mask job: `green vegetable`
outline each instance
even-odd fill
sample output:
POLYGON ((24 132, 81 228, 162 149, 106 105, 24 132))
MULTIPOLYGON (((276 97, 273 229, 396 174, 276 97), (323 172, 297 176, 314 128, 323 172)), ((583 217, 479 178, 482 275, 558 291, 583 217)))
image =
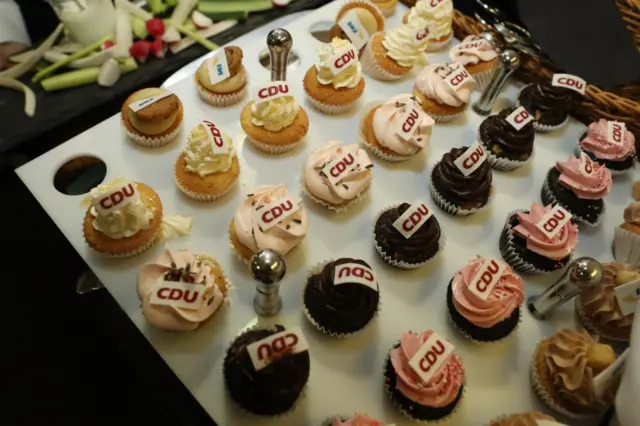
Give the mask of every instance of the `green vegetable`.
POLYGON ((175 25, 174 27, 180 32, 185 35, 202 45, 211 51, 213 51, 219 48, 219 46, 198 34, 198 33, 187 28, 183 25, 175 25))
POLYGON ((198 29, 195 25, 191 19, 189 19, 182 25, 189 30, 194 31, 198 31, 198 29))
POLYGON ((210 1, 200 0, 198 6, 198 10, 205 14, 214 13, 243 12, 252 12, 266 10, 273 8, 272 0, 246 0, 224 1, 210 1))
MULTIPOLYGON (((56 75, 42 80, 41 84, 46 91, 52 91, 70 88, 97 82, 100 71, 100 67, 91 67, 68 72, 56 75)), ((123 61, 119 61, 122 73, 126 73, 137 69, 137 62, 132 58, 128 58, 123 61)))
POLYGON ((168 8, 166 4, 161 0, 147 0, 147 5, 148 5, 150 9, 152 14, 155 16, 163 14, 167 9, 168 8))
MULTIPOLYGON (((210 18, 215 21, 232 20, 245 20, 248 16, 249 12, 245 11, 221 12, 206 12, 199 6, 198 10, 210 18)), ((199 4, 202 5, 202 3, 199 4)))
POLYGON ((169 7, 173 7, 177 5, 178 4, 178 0, 165 0, 165 4, 169 7))
POLYGON ((148 32, 146 28, 146 24, 143 20, 136 16, 130 14, 129 16, 131 24, 132 30, 136 38, 143 40, 148 36, 148 32))

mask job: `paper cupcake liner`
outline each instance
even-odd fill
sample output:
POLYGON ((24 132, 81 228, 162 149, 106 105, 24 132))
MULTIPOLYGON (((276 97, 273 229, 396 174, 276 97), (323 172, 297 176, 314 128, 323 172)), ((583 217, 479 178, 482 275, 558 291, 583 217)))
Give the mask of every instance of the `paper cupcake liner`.
MULTIPOLYGON (((382 298, 379 293, 379 300, 377 310, 375 311, 373 316, 365 326, 360 329, 350 333, 338 333, 332 332, 323 327, 315 321, 304 302, 304 290, 303 288, 301 299, 301 304, 303 308, 303 312, 308 321, 319 331, 326 335, 337 338, 345 338, 360 333, 371 325, 378 316, 382 308, 382 298)), ((305 279, 305 290, 307 285, 308 281, 311 276, 321 272, 326 265, 337 260, 338 259, 328 259, 313 266, 309 271, 305 279)))
POLYGON ((359 124, 359 136, 361 144, 367 148, 373 155, 380 159, 392 162, 400 162, 409 160, 421 152, 421 150, 412 155, 398 155, 400 154, 393 155, 383 151, 368 142, 364 132, 364 122, 371 111, 382 104, 382 102, 376 101, 367 104, 364 108, 364 113, 360 115, 359 124))
POLYGON ((182 127, 182 123, 175 128, 171 133, 160 136, 148 136, 140 135, 129 130, 121 118, 121 125, 128 137, 138 144, 148 148, 158 148, 168 144, 176 138, 182 127))
POLYGON ((466 111, 466 108, 462 110, 453 114, 438 114, 428 111, 427 110, 428 115, 432 117, 436 123, 446 123, 451 121, 466 111))
POLYGON ((231 237, 230 229, 228 235, 228 240, 230 247, 237 258, 239 260, 245 263, 245 265, 249 266, 250 262, 249 261, 250 259, 245 258, 236 247, 231 237))
POLYGON ((198 82, 196 77, 196 87, 199 95, 202 100, 209 104, 213 106, 220 107, 224 107, 233 105, 239 103, 246 95, 247 91, 248 83, 245 83, 244 87, 240 90, 236 92, 228 94, 219 94, 213 93, 205 88, 202 84, 198 82))
POLYGON ((499 339, 488 341, 480 341, 475 339, 466 333, 465 331, 458 327, 457 323, 454 320, 449 311, 447 314, 451 323, 461 335, 465 337, 468 340, 475 344, 481 345, 488 344, 494 344, 503 341, 509 337, 516 332, 522 322, 523 316, 523 309, 524 305, 519 305, 519 318, 517 324, 507 335, 499 339))
POLYGON ((425 52, 430 53, 438 52, 439 51, 443 49, 449 44, 453 37, 453 32, 451 31, 448 38, 446 40, 442 41, 429 40, 425 48, 425 52))
MULTIPOLYGON (((368 75, 373 78, 382 81, 392 81, 399 80, 405 77, 406 74, 395 75, 382 68, 373 53, 372 47, 372 43, 368 43, 365 47, 363 52, 359 59, 362 66, 362 70, 368 75)), ((373 38, 374 35, 370 36, 373 38)))
POLYGON ((341 105, 334 105, 323 103, 317 100, 305 92, 307 95, 307 101, 311 104, 313 108, 323 113, 330 115, 336 115, 344 113, 352 109, 356 103, 357 100, 341 105))
POLYGON ((341 213, 347 211, 361 201, 365 199, 369 195, 369 191, 371 187, 371 182, 355 197, 344 204, 340 205, 332 205, 321 199, 312 194, 308 189, 305 183, 304 174, 304 167, 303 167, 299 180, 301 191, 311 200, 336 213, 341 213))
POLYGON ((603 203, 603 209, 601 213, 595 222, 590 222, 585 218, 577 214, 565 204, 558 201, 555 195, 550 188, 548 184, 548 179, 545 179, 543 186, 541 190, 541 200, 545 205, 552 204, 559 204, 564 208, 571 213, 572 217, 575 221, 579 222, 587 226, 595 227, 599 225, 603 216, 604 216, 606 206, 603 203))
POLYGON ((640 267, 640 235, 619 227, 618 226, 615 230, 612 249, 614 258, 617 262, 626 263, 630 265, 631 267, 636 268, 640 267))
POLYGON ((475 82, 475 89, 480 92, 484 91, 488 85, 496 70, 495 66, 494 68, 489 70, 476 73, 471 75, 475 82))
POLYGON ((399 207, 399 203, 388 206, 378 211, 373 222, 372 229, 373 243, 377 252, 386 263, 398 269, 407 270, 417 269, 429 263, 435 259, 439 253, 443 251, 446 245, 446 236, 441 232, 440 238, 438 242, 439 248, 433 256, 421 262, 415 263, 411 263, 395 260, 383 250, 383 248, 377 243, 375 231, 376 224, 383 213, 391 209, 399 207))
MULTIPOLYGON (((444 197, 438 192, 433 184, 433 180, 430 178, 429 188, 432 198, 437 205, 444 211, 449 214, 456 216, 465 216, 473 214, 484 210, 490 206, 492 201, 494 197, 493 190, 490 194, 486 204, 480 208, 464 209, 451 203, 444 197)), ((431 171, 432 176, 435 164, 431 171)))
MULTIPOLYGON (((307 382, 301 391, 291 408, 282 413, 269 415, 270 414, 258 414, 250 411, 245 408, 232 397, 230 392, 227 390, 228 395, 234 406, 244 413, 256 418, 280 418, 285 417, 293 413, 299 405, 302 400, 306 397, 306 391, 308 387, 308 380, 307 382)), ((227 385, 227 377, 224 370, 225 362, 228 350, 235 341, 237 339, 247 332, 263 329, 267 329, 272 328, 268 325, 264 326, 259 324, 253 326, 238 333, 228 344, 225 351, 225 357, 223 361, 222 374, 226 389, 227 385)))
POLYGON ((396 8, 395 6, 392 8, 379 8, 379 9, 383 15, 383 16, 387 18, 393 16, 396 12, 396 8))
MULTIPOLYGON (((556 125, 548 125, 542 124, 535 120, 532 123, 535 131, 539 133, 545 133, 550 132, 563 127, 567 124, 569 120, 569 116, 561 123, 556 125)), ((516 100, 515 104, 516 108, 522 106, 520 100, 519 101, 520 94, 524 89, 531 85, 531 84, 524 86, 520 91, 516 100)))
POLYGON ((482 140, 481 136, 478 131, 477 140, 478 142, 483 145, 487 154, 487 160, 493 169, 504 172, 512 171, 525 165, 530 162, 533 157, 535 152, 535 148, 533 148, 531 153, 529 157, 525 160, 513 160, 505 158, 499 157, 494 154, 487 148, 487 144, 482 140))
POLYGON ((268 154, 275 155, 283 154, 296 148, 302 141, 298 141, 294 143, 285 145, 275 145, 259 142, 247 136, 246 139, 257 149, 263 152, 268 154))
POLYGON ((538 346, 534 352, 534 354, 530 369, 530 375, 531 385, 534 392, 543 403, 549 408, 563 415, 573 419, 582 420, 586 420, 598 415, 590 414, 574 413, 564 408, 556 403, 541 382, 541 380, 536 368, 535 360, 538 349, 538 346))
POLYGON ((384 21, 384 15, 380 8, 374 3, 368 0, 345 0, 342 7, 341 7, 336 15, 335 21, 338 22, 338 17, 340 13, 346 6, 351 5, 362 5, 369 8, 378 13, 380 18, 384 21))

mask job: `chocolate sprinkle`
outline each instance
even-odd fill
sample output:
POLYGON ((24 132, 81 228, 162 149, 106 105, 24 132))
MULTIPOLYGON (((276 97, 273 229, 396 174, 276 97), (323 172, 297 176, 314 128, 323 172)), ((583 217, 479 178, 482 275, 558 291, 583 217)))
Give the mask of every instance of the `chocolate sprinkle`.
POLYGON ((374 165, 372 164, 370 164, 366 166, 365 169, 370 169, 374 167, 374 165))
POLYGON ((289 224, 286 225, 286 230, 289 230, 291 225, 289 224))
POLYGON ((297 224, 301 224, 302 223, 300 219, 292 219, 293 222, 297 224))
POLYGON ((346 184, 342 184, 343 187, 348 190, 349 188, 346 184))
POLYGON ((247 193, 247 198, 252 197, 255 195, 253 193, 249 193, 248 195, 247 193))

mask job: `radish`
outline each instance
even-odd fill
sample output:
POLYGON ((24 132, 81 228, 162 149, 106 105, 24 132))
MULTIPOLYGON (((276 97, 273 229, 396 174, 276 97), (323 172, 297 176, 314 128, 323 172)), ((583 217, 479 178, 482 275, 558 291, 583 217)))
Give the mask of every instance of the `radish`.
POLYGON ((213 23, 212 19, 197 10, 192 13, 191 18, 191 19, 193 23, 198 29, 202 29, 207 28, 213 25, 213 23))
POLYGON ((165 32, 161 38, 165 43, 174 43, 180 41, 181 37, 180 33, 174 28, 173 27, 169 27, 167 28, 166 28, 165 32))
POLYGON ((273 4, 277 7, 284 7, 291 3, 292 0, 272 0, 273 4))
POLYGON ((112 86, 120 79, 121 73, 120 65, 117 60, 112 58, 103 63, 101 67, 99 73, 97 81, 100 86, 104 87, 108 87, 112 86))
POLYGON ((139 40, 134 43, 129 50, 130 55, 135 58, 138 62, 142 63, 146 62, 150 52, 152 43, 148 41, 144 40, 139 40))
POLYGON ((164 34, 165 30, 164 22, 158 18, 154 18, 146 21, 146 27, 149 34, 155 38, 160 38, 164 34))
POLYGON ((151 44, 150 51, 153 56, 160 59, 164 58, 166 53, 166 48, 162 40, 160 39, 155 39, 151 44))

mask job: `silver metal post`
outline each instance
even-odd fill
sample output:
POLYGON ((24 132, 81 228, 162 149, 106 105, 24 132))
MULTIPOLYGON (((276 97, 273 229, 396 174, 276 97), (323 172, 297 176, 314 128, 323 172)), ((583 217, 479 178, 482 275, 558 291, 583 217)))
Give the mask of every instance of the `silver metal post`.
POLYGON ((290 33, 284 29, 279 28, 271 31, 267 37, 267 44, 269 51, 270 59, 271 81, 286 81, 286 70, 288 62, 288 58, 293 45, 293 41, 290 33))
POLYGON ((508 78, 520 65, 518 55, 514 50, 506 49, 499 54, 500 63, 498 68, 493 75, 489 83, 476 102, 472 106, 473 110, 480 115, 489 115, 491 112, 492 106, 498 96, 502 90, 508 78))
POLYGON ((252 256, 250 263, 250 267, 253 278, 257 280, 256 289, 256 295, 254 299, 254 308, 257 314, 261 316, 274 316, 282 309, 282 302, 279 293, 279 283, 286 273, 286 264, 284 258, 272 250, 265 249, 252 256))

